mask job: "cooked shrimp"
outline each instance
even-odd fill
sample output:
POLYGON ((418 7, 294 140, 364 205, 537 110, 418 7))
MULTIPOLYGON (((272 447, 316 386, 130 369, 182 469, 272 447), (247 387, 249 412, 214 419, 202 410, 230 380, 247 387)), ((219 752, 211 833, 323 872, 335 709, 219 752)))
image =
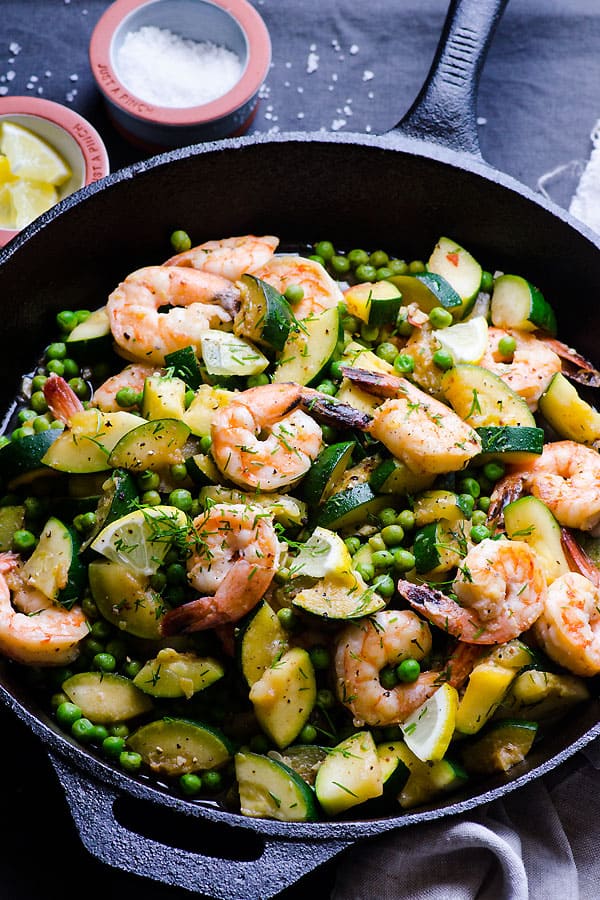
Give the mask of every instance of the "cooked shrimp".
POLYGON ((587 578, 577 572, 570 572, 559 577, 549 587, 543 611, 534 627, 534 632, 546 653, 556 662, 575 674, 590 677, 600 673, 600 590, 587 578))
POLYGON ((406 379, 343 366, 342 370, 345 377, 369 393, 388 398, 374 411, 372 420, 366 429, 369 433, 383 444, 414 473, 440 473, 460 470, 465 467, 470 459, 481 452, 481 441, 476 431, 468 425, 450 408, 422 391, 406 379))
POLYGON ((255 606, 265 594, 279 565, 280 547, 272 518, 265 515, 264 509, 242 504, 214 505, 210 510, 194 519, 194 549, 187 563, 188 580, 194 588, 206 595, 170 611, 163 618, 161 625, 164 634, 198 631, 221 626, 238 620, 255 606))
POLYGON ((116 402, 116 394, 124 388, 131 388, 137 393, 141 393, 144 387, 145 379, 154 374, 165 371, 159 367, 143 364, 128 364, 122 371, 110 377, 98 387, 94 391, 91 404, 106 412, 115 412, 125 408, 116 402))
POLYGON ((487 539, 470 549, 459 568, 452 586, 457 600, 427 586, 400 580, 397 590, 411 605, 441 629, 467 643, 480 644, 504 643, 516 637, 532 626, 542 612, 547 591, 544 569, 535 551, 526 542, 487 539))
POLYGON ((561 525, 585 531, 592 531, 600 522, 600 455, 596 450, 573 441, 566 440, 545 444, 542 454, 525 470, 520 473, 524 489, 545 503, 561 525))
POLYGON ((568 378, 581 384, 593 387, 600 387, 600 373, 591 362, 580 354, 573 348, 554 338, 544 337, 543 342, 560 357, 561 361, 562 371, 568 378))
POLYGON ((69 610, 52 602, 39 591, 28 585, 23 577, 18 555, 3 552, 0 556, 0 653, 18 662, 29 665, 46 666, 68 664, 78 656, 78 643, 90 633, 87 620, 80 606, 76 605, 69 610))
POLYGON ((171 257, 163 264, 169 266, 185 266, 212 273, 234 281, 240 278, 242 274, 251 273, 270 261, 279 243, 278 237, 268 235, 264 236, 246 235, 218 240, 211 240, 171 257))
POLYGON ((266 282, 283 294, 289 285, 300 285, 304 291, 304 297, 292 307, 296 318, 303 319, 310 315, 317 315, 326 309, 335 306, 344 299, 341 289, 319 262, 294 255, 274 257, 262 267, 254 271, 254 275, 266 282))
POLYGON ((514 391, 526 401, 531 411, 535 411, 540 397, 550 382, 554 374, 561 371, 561 359, 548 345, 531 334, 517 329, 506 330, 490 326, 488 330, 488 349, 478 364, 497 375, 514 391), (505 337, 513 337, 517 345, 512 360, 508 362, 499 349, 499 341, 505 337))
POLYGON ((82 402, 77 396, 66 380, 61 376, 52 373, 47 379, 43 387, 43 393, 49 409, 55 419, 61 421, 65 424, 68 424, 72 416, 84 409, 82 402))
POLYGON ((229 405, 215 410, 211 428, 212 445, 211 450, 215 462, 225 477, 243 487, 264 491, 274 491, 293 485, 303 477, 320 451, 322 442, 322 430, 310 415, 298 408, 303 401, 304 388, 293 384, 272 384, 249 389, 233 396, 229 405))
POLYGON ((418 616, 409 610, 382 610, 371 616, 346 626, 338 637, 334 661, 337 693, 340 700, 353 714, 355 727, 365 724, 384 727, 402 722, 446 681, 457 687, 468 677, 478 651, 463 644, 440 671, 429 670, 421 673, 415 682, 395 685, 392 689, 385 689, 380 682, 380 672, 388 665, 395 666, 404 659, 411 657, 420 661, 430 652, 432 641, 429 626, 418 616))
POLYGON ((166 354, 190 345, 199 348, 201 335, 207 329, 231 322, 239 305, 239 290, 231 281, 213 273, 178 266, 150 266, 132 272, 111 294, 107 303, 107 311, 113 336, 119 353, 126 358, 135 361, 139 360, 160 366, 164 365, 166 354), (164 312, 160 311, 164 307, 173 307, 164 312))

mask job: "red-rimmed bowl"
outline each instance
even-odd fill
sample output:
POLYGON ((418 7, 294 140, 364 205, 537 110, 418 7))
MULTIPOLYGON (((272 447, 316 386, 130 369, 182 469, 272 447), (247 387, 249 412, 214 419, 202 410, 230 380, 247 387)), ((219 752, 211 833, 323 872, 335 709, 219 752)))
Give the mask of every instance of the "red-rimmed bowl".
MULTIPOLYGON (((65 159, 71 170, 72 174, 68 181, 58 187, 58 196, 61 200, 83 187, 106 176, 110 171, 108 155, 102 138, 89 122, 73 110, 53 101, 26 96, 8 96, 0 98, 0 122, 5 119, 22 126, 37 134, 53 147, 65 159)), ((0 248, 17 235, 17 230, 0 228, 0 248)))
POLYGON ((246 130, 255 113, 259 90, 267 73, 271 59, 271 42, 265 23, 255 9, 245 0, 116 0, 103 14, 93 31, 90 46, 90 61, 93 74, 107 105, 109 114, 117 130, 131 142, 151 151, 156 151, 239 134, 246 130), (214 44, 228 49, 239 57, 241 64, 241 77, 230 90, 213 100, 200 105, 175 107, 156 105, 135 95, 126 85, 119 70, 119 52, 128 34, 145 27, 151 27, 167 30, 183 39, 214 44))

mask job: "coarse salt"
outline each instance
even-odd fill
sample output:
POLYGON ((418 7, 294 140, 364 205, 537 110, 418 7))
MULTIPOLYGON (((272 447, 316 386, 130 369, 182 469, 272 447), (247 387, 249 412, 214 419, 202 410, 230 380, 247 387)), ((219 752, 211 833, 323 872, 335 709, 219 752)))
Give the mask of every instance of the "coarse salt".
POLYGON ((237 54, 227 48, 208 41, 199 42, 184 38, 168 30, 152 26, 146 26, 127 34, 117 54, 117 68, 123 84, 141 100, 163 107, 188 107, 205 104, 227 93, 239 80, 242 73, 242 64, 237 54))

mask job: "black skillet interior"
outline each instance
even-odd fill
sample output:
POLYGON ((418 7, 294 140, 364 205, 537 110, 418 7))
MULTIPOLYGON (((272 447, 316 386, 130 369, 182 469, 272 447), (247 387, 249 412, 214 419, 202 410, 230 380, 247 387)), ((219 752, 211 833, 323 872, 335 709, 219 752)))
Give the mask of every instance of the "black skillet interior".
MULTIPOLYGON (((22 374, 44 349, 57 310, 100 306, 117 282, 136 267, 161 261, 168 253, 168 236, 176 227, 190 231, 198 242, 221 235, 249 233, 276 233, 287 246, 331 237, 339 247, 376 246, 413 259, 427 254, 441 234, 448 234, 470 249, 486 269, 522 273, 541 288, 557 311, 560 337, 599 363, 594 331, 598 318, 592 302, 600 279, 600 254, 597 240, 563 213, 478 159, 473 141, 474 81, 491 33, 489 21, 503 6, 502 0, 465 0, 452 6, 454 28, 460 16, 487 17, 465 76, 453 70, 443 85, 448 103, 436 96, 436 138, 455 150, 433 143, 426 127, 433 115, 424 115, 440 82, 430 80, 404 128, 417 140, 396 133, 376 139, 353 135, 255 137, 184 149, 129 168, 83 191, 43 217, 0 253, 0 291, 4 302, 3 347, 5 377, 0 386, 0 406, 8 410, 22 374), (448 97, 448 85, 455 79, 456 92, 448 97), (467 104, 466 117, 453 101, 467 104)), ((461 795, 406 815, 379 820, 320 823, 300 825, 250 820, 175 798, 115 771, 59 734, 6 665, 1 669, 0 696, 46 743, 64 787, 82 839, 90 851, 109 864, 218 897, 267 898, 356 840, 401 826, 463 811, 510 790, 553 768, 599 732, 600 708, 596 699, 575 713, 507 775, 472 783, 461 795), (209 824, 209 830, 182 846, 158 833, 147 835, 121 801, 129 799, 140 805, 148 826, 147 803, 152 805, 153 816, 174 812, 189 831, 191 821, 209 824), (218 847, 210 850, 210 835, 218 834, 218 847)), ((437 72, 443 71, 444 59, 437 58, 437 72)))

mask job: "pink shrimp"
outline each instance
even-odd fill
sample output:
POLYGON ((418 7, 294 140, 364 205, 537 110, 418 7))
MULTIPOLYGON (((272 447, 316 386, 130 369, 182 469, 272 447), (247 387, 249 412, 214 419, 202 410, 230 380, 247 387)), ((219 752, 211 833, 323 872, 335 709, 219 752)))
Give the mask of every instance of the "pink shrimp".
POLYGON ((270 261, 280 241, 277 237, 269 235, 263 236, 245 235, 217 240, 211 240, 173 256, 163 264, 167 266, 181 266, 190 267, 221 276, 234 281, 240 278, 242 274, 251 273, 270 261))

